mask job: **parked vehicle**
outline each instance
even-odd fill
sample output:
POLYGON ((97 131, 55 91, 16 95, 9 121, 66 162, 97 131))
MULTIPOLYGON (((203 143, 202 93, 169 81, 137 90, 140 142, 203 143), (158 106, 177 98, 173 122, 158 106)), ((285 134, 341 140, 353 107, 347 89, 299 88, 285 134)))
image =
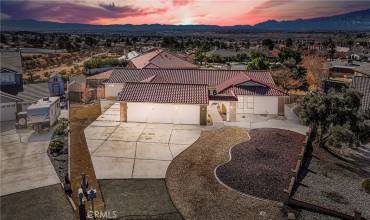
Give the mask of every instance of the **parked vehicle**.
POLYGON ((58 118, 60 114, 60 98, 58 97, 45 97, 41 99, 40 98, 37 103, 33 104, 27 108, 27 121, 28 125, 31 125, 34 130, 38 131, 43 128, 52 126, 56 123, 58 118))

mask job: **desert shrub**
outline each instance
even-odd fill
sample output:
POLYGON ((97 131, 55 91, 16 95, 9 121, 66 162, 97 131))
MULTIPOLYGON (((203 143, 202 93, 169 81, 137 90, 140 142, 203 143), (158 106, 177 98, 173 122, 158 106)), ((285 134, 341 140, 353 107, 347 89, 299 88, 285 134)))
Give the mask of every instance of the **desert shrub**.
POLYGON ((225 115, 227 113, 227 109, 225 105, 223 103, 221 106, 221 113, 225 115))
POLYGON ((366 178, 368 179, 364 179, 362 182, 362 188, 368 193, 370 193, 370 178, 366 178))
POLYGON ((63 141, 59 139, 55 139, 51 141, 50 144, 50 152, 53 153, 58 153, 63 149, 64 145, 63 141))
POLYGON ((63 135, 64 134, 65 126, 64 127, 63 123, 59 124, 58 124, 54 131, 55 134, 58 135, 63 135))

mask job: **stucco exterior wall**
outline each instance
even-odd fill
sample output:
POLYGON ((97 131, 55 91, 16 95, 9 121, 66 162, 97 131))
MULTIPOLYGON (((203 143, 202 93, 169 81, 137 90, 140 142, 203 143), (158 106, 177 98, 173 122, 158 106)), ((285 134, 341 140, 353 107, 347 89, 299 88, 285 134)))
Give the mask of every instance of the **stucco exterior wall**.
POLYGON ((236 107, 236 113, 241 114, 245 113, 258 114, 278 114, 278 96, 238 96, 238 101, 236 107))
POLYGON ((123 84, 119 83, 113 84, 114 83, 110 84, 105 84, 105 97, 109 98, 113 97, 117 97, 118 93, 122 91, 123 87, 123 84))

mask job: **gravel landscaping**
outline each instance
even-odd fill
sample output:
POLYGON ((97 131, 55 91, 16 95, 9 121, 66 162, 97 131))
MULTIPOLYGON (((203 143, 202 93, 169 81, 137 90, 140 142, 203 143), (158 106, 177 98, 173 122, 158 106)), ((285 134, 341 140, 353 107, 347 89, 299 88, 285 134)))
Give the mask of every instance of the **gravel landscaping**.
MULTIPOLYGON (((49 145, 48 154, 48 155, 53 166, 60 180, 64 185, 65 183, 65 177, 68 176, 68 137, 66 129, 63 134, 58 134, 54 133, 51 141, 56 140, 60 141, 63 145, 60 150, 57 151, 59 152, 55 152, 51 149, 51 145, 49 145)), ((55 127, 58 127, 58 125, 64 122, 59 122, 57 126, 55 127)))
POLYGON ((280 219, 284 218, 281 208, 277 202, 262 200, 247 195, 243 195, 222 185, 216 178, 214 172, 215 168, 220 164, 225 163, 229 158, 229 149, 233 146, 248 140, 248 132, 246 129, 233 127, 226 127, 218 130, 203 131, 199 139, 192 145, 174 159, 167 170, 166 178, 166 182, 169 193, 173 202, 185 219, 280 219))
POLYGON ((231 160, 228 162, 219 166, 216 170, 217 177, 226 185, 240 192, 262 198, 284 202, 288 200, 288 194, 283 191, 288 188, 291 177, 291 170, 295 168, 299 154, 304 146, 305 136, 292 131, 277 129, 254 129, 249 132, 251 140, 238 144, 231 149, 231 160))
MULTIPOLYGON (((370 174, 364 170, 355 163, 347 163, 335 157, 323 149, 314 147, 313 156, 309 165, 307 172, 296 191, 293 198, 321 206, 350 215, 353 215, 355 209, 359 210, 366 219, 370 219, 370 194, 365 192, 360 185, 363 179, 370 176, 370 174)), ((370 158, 367 158, 369 167, 370 162, 370 158)))

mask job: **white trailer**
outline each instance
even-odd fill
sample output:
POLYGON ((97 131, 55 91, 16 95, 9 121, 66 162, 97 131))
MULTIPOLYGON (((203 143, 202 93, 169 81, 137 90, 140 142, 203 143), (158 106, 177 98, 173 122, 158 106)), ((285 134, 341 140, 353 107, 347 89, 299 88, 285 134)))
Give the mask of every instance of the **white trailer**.
POLYGON ((31 105, 27 108, 27 123, 32 126, 35 130, 39 130, 43 127, 50 127, 54 125, 57 121, 60 114, 61 109, 60 106, 60 98, 58 97, 45 97, 41 99, 36 103, 31 105))

